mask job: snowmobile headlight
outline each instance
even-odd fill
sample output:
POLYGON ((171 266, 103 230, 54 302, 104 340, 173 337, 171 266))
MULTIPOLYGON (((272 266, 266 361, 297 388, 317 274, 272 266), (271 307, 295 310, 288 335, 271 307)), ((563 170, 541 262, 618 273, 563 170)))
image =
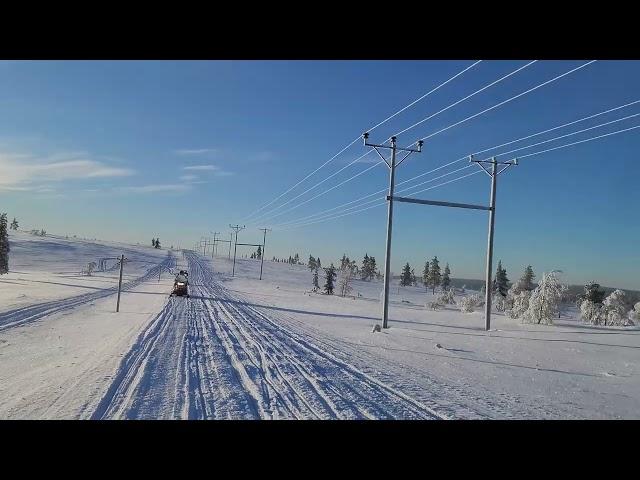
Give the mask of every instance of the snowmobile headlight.
POLYGON ((186 283, 178 282, 177 285, 180 286, 184 286, 185 284, 186 283))

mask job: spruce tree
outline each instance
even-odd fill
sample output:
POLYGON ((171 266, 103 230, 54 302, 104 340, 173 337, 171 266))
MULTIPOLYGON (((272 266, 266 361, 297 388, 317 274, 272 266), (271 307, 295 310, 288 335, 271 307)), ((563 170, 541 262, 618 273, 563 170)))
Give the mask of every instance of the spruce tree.
POLYGON ((451 284, 450 277, 450 271, 449 264, 447 263, 444 270, 441 282, 442 288, 445 291, 449 289, 451 284))
POLYGON ((312 271, 316 270, 317 269, 317 265, 316 260, 311 254, 309 257, 308 266, 308 268, 312 271))
POLYGON ((18 222, 15 217, 14 218, 11 224, 10 228, 14 230, 18 230, 19 227, 18 222))
POLYGON ((530 265, 529 264, 526 268, 524 273, 521 279, 522 281, 521 287, 522 289, 530 291, 534 289, 533 281, 535 277, 535 275, 530 265))
POLYGON ((441 275, 438 258, 435 255, 430 264, 428 282, 432 289, 432 293, 435 293, 435 288, 441 284, 441 275))
POLYGON ((155 247, 156 249, 160 249, 161 247, 161 245, 158 237, 155 242, 155 247))
POLYGON ((400 285, 403 286, 410 286, 411 284, 411 269, 409 263, 405 263, 407 264, 403 267, 403 270, 401 276, 400 285))
POLYGON ((314 292, 318 290, 319 289, 318 278, 318 269, 316 268, 313 272, 313 290, 314 292))
POLYGON ((411 270, 411 282, 412 286, 416 286, 417 285, 417 281, 415 273, 413 267, 411 270))
POLYGON ((370 261, 369 257, 367 253, 366 252, 362 263, 361 276, 362 280, 369 280, 371 276, 370 267, 370 261))
POLYGON ((262 253, 262 251, 261 246, 258 246, 258 247, 255 258, 260 259, 261 259, 262 253))
POLYGON ((9 256, 10 246, 8 237, 7 224, 7 217, 6 213, 0 214, 0 274, 7 274, 9 270, 9 256))
POLYGON ((497 294, 499 293, 501 296, 506 297, 508 289, 508 280, 506 272, 506 269, 502 268, 501 261, 499 260, 494 281, 492 287, 492 293, 497 294))
POLYGON ((317 269, 322 268, 321 266, 321 262, 319 256, 316 260, 316 267, 317 269))
POLYGON ((429 282, 428 284, 429 278, 429 263, 430 262, 426 261, 424 267, 422 279, 423 279, 423 283, 426 289, 427 291, 428 289, 429 282))
POLYGON ((334 282, 336 278, 336 270, 332 262, 329 267, 324 269, 325 273, 325 277, 326 281, 324 286, 324 290, 326 294, 331 295, 333 294, 334 286, 334 282))

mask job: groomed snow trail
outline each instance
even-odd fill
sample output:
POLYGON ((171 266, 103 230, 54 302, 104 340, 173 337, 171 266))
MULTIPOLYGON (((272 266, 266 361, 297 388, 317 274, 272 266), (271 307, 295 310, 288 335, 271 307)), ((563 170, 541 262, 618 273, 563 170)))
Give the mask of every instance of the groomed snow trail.
MULTIPOLYGON (((0 331, 35 321, 50 315, 98 300, 117 293, 117 285, 112 287, 89 293, 33 305, 24 306, 0 313, 0 331)), ((151 268, 143 275, 133 280, 122 284, 122 291, 127 291, 149 280, 158 275, 158 270, 170 267, 174 264, 175 258, 169 253, 165 259, 157 265, 151 268)))
POLYGON ((91 418, 158 419, 439 419, 447 417, 388 385, 366 374, 346 361, 338 358, 301 334, 284 327, 268 316, 232 297, 214 276, 209 262, 191 253, 186 253, 190 275, 190 298, 171 298, 157 317, 150 323, 124 358, 112 383, 91 418))

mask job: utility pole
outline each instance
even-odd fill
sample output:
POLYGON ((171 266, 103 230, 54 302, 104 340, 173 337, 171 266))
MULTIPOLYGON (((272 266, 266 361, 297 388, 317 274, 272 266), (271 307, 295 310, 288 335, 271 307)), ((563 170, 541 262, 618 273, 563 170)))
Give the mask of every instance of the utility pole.
POLYGON ((396 136, 391 137, 391 146, 366 143, 370 133, 366 132, 363 135, 364 145, 372 147, 383 160, 390 170, 388 198, 388 211, 385 256, 385 266, 382 315, 383 328, 388 328, 388 314, 390 273, 390 264, 393 214, 393 200, 395 185, 395 169, 412 153, 420 153, 422 150, 423 140, 417 141, 418 149, 398 148, 396 142, 396 136), (391 163, 380 153, 379 148, 383 148, 390 149, 392 153, 391 163), (398 150, 407 152, 400 162, 396 163, 396 153, 398 150))
POLYGON ((217 235, 221 232, 210 232, 214 235, 213 246, 214 252, 212 252, 212 259, 215 251, 216 255, 217 253, 217 238, 216 240, 217 235))
POLYGON ((120 266, 119 279, 118 290, 117 301, 116 312, 119 312, 120 297, 121 293, 122 279, 123 273, 124 257, 123 253, 120 258, 120 266))
POLYGON ((259 277, 260 281, 262 278, 263 264, 265 254, 266 234, 267 231, 271 231, 271 229, 263 228, 258 230, 262 230, 264 234, 263 237, 263 241, 261 259, 260 278, 259 277))
POLYGON ((482 161, 473 159, 473 156, 470 156, 470 162, 478 164, 486 174, 487 173, 491 178, 488 236, 486 263, 486 269, 485 316, 485 331, 490 330, 491 309, 492 295, 492 286, 491 282, 492 270, 493 246, 495 218, 496 196, 497 176, 510 166, 518 164, 516 159, 509 162, 498 162, 494 156, 491 160, 482 161), (491 171, 486 169, 483 164, 491 164, 491 171), (498 165, 504 165, 504 167, 498 171, 497 168, 498 165))
POLYGON ((230 228, 235 231, 234 255, 233 260, 232 276, 235 276, 235 264, 236 260, 237 244, 237 238, 238 232, 246 228, 243 224, 243 226, 238 226, 240 225, 232 226, 230 223, 230 228))

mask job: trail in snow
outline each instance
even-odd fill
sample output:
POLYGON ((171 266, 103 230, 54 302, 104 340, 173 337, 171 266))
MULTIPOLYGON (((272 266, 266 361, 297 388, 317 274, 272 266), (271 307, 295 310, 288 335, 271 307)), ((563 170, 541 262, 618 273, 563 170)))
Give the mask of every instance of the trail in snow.
MULTIPOLYGON (((0 331, 35 321, 52 314, 79 306, 117 293, 117 284, 115 286, 93 292, 43 303, 18 308, 0 313, 0 331)), ((165 259, 157 265, 151 268, 143 275, 122 285, 122 291, 126 291, 132 289, 158 275, 158 271, 172 266, 176 259, 169 253, 165 259)))
POLYGON ((112 383, 91 418, 198 419, 290 419, 300 418, 321 419, 437 419, 446 417, 418 401, 367 374, 301 335, 284 328, 266 315, 235 299, 218 283, 208 262, 187 252, 191 282, 191 299, 172 298, 156 318, 148 325, 124 359, 112 383))

